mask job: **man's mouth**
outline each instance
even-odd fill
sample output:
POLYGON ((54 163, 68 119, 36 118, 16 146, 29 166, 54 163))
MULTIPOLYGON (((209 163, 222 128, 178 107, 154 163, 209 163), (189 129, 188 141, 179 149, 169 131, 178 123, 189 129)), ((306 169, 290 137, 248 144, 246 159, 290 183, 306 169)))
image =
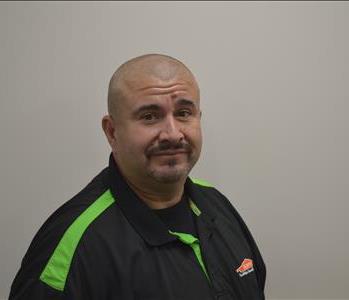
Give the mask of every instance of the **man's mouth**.
POLYGON ((168 151, 162 151, 156 152, 151 155, 156 156, 172 156, 182 154, 186 154, 189 152, 184 150, 178 150, 172 151, 166 150, 168 151))
POLYGON ((192 151, 192 149, 189 143, 185 142, 178 143, 172 144, 168 142, 164 142, 157 145, 153 145, 146 150, 146 156, 150 157, 153 156, 171 156, 173 157, 177 155, 181 155, 185 154, 189 155, 192 151))

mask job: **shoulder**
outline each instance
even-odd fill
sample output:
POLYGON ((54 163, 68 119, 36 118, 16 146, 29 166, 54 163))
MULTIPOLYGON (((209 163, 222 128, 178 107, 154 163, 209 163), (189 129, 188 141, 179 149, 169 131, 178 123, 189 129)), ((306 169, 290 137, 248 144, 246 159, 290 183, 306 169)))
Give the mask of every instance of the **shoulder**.
POLYGON ((113 204, 114 200, 108 188, 108 185, 106 180, 108 169, 103 169, 87 186, 71 199, 58 208, 45 222, 38 231, 31 243, 27 252, 24 257, 19 271, 16 276, 11 288, 11 294, 22 293, 29 293, 34 286, 39 288, 48 286, 57 291, 63 291, 65 280, 69 271, 69 267, 73 258, 76 249, 85 232, 95 220, 102 216, 113 204), (26 287, 26 291, 20 290, 26 287))
POLYGON ((221 192, 216 188, 215 188, 213 184, 201 179, 191 179, 192 183, 194 183, 195 188, 191 189, 196 192, 192 194, 195 195, 194 201, 197 202, 198 206, 203 208, 205 210, 210 214, 216 217, 220 220, 220 223, 233 223, 234 226, 239 228, 243 232, 246 237, 250 238, 251 235, 242 217, 229 199, 221 192))
POLYGON ((215 184, 206 180, 197 178, 190 178, 191 182, 192 182, 194 187, 192 190, 198 199, 194 199, 196 200, 207 209, 214 212, 219 215, 226 215, 228 218, 231 213, 240 217, 237 211, 231 202, 225 195, 216 188, 215 184), (204 200, 205 201, 200 201, 200 193, 204 200))
POLYGON ((90 219, 96 211, 101 209, 108 195, 108 187, 105 183, 105 177, 107 170, 105 169, 100 173, 84 188, 72 198, 56 210, 43 224, 35 236, 24 258, 23 263, 25 263, 27 259, 30 260, 32 254, 37 254, 37 251, 51 253, 63 237, 71 232, 72 228, 76 228, 83 220, 86 226, 87 217, 90 219))

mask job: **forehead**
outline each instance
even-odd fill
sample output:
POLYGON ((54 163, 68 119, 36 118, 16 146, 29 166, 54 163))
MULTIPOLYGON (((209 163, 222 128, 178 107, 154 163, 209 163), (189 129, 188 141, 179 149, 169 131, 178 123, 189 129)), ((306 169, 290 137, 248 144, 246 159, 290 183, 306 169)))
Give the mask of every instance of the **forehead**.
POLYGON ((152 75, 144 76, 138 76, 129 80, 125 81, 124 90, 124 104, 129 105, 135 104, 135 102, 146 101, 160 101, 166 99, 176 100, 182 98, 191 100, 194 102, 199 102, 200 97, 198 88, 194 78, 188 74, 176 74, 173 78, 165 80, 152 75))

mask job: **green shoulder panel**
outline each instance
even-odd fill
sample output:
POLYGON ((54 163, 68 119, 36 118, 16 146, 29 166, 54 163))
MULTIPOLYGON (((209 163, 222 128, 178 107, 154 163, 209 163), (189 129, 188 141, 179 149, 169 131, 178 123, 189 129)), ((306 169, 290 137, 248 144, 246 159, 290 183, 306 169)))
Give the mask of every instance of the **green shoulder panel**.
POLYGON ((206 187, 212 187, 214 186, 210 183, 204 180, 195 178, 191 178, 192 181, 196 184, 206 187))
POLYGON ((54 251, 40 276, 40 280, 55 289, 60 291, 64 290, 65 285, 74 253, 80 240, 88 226, 104 211, 115 201, 109 189, 107 190, 82 213, 70 226, 66 231, 54 251))

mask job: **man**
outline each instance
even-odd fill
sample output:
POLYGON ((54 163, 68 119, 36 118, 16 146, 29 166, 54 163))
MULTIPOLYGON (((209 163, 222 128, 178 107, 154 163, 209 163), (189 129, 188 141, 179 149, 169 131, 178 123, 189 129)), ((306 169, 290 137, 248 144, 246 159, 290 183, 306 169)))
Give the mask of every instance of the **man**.
POLYGON ((202 142, 200 121, 201 117, 199 88, 193 75, 184 64, 173 58, 164 55, 152 54, 137 57, 123 64, 114 74, 110 81, 108 97, 108 115, 103 118, 102 126, 112 150, 108 167, 93 179, 82 191, 56 211, 45 223, 34 238, 11 288, 10 299, 94 299, 98 300, 129 299, 155 300, 188 299, 242 299, 251 300, 264 299, 265 267, 262 258, 252 237, 243 221, 227 199, 213 187, 203 181, 190 179, 188 174, 199 158, 202 142))

